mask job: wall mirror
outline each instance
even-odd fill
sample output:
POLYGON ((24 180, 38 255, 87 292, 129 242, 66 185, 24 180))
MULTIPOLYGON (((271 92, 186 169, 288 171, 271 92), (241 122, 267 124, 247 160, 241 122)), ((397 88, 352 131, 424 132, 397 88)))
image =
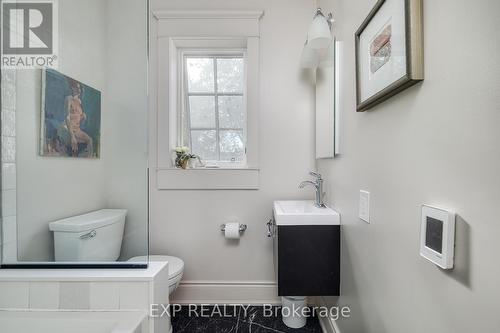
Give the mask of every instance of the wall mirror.
POLYGON ((148 252, 148 90, 148 2, 144 0, 66 0, 54 2, 53 21, 58 30, 52 31, 57 59, 56 68, 1 68, 1 98, 2 181, 1 258, 2 268, 23 267, 146 267, 148 252))
POLYGON ((315 147, 316 151, 316 159, 322 159, 333 158, 340 153, 340 116, 341 112, 340 105, 341 70, 339 66, 342 47, 342 43, 338 41, 334 41, 330 47, 325 53, 322 60, 316 70, 316 143, 315 147))

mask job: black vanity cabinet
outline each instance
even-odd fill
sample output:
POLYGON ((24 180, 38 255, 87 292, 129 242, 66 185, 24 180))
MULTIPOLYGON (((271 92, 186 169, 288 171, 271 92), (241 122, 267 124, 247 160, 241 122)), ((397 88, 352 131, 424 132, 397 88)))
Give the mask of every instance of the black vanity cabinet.
POLYGON ((278 285, 278 296, 338 296, 340 292, 340 225, 277 225, 273 222, 274 262, 278 285))

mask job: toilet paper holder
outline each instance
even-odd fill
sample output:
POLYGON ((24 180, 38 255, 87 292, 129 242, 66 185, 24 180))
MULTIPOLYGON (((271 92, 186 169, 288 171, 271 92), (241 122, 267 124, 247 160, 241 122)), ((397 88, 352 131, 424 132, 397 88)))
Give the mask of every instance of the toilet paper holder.
MULTIPOLYGON (((239 224, 239 232, 242 233, 247 229, 247 225, 245 224, 239 224)), ((222 224, 220 227, 221 232, 225 232, 225 230, 226 224, 222 224)))

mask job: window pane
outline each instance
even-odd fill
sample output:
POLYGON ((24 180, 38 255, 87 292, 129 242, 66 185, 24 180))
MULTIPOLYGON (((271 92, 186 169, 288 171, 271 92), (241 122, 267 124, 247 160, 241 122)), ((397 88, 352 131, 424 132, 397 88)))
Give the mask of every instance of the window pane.
POLYGON ((228 131, 224 130, 220 130, 220 161, 242 161, 244 156, 245 146, 242 130, 233 131, 233 130, 228 131))
POLYGON ((192 153, 198 155, 204 160, 217 160, 216 141, 216 130, 191 130, 191 147, 192 153))
POLYGON ((218 100, 219 114, 219 126, 222 128, 244 128, 244 124, 245 118, 243 106, 243 96, 219 96, 218 100))
POLYGON ((215 128, 215 96, 190 96, 189 99, 190 114, 191 128, 215 128))
POLYGON ((188 81, 188 88, 189 92, 195 92, 199 93, 210 92, 214 92, 214 66, 212 58, 187 58, 186 61, 188 81))
POLYGON ((217 60, 217 78, 218 92, 223 93, 242 93, 244 84, 244 62, 243 58, 221 58, 217 60))

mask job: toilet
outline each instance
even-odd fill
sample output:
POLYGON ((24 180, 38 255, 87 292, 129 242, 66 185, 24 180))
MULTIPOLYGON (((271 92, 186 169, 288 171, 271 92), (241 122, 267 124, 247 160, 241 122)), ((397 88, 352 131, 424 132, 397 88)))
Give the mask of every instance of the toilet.
MULTIPOLYGON (((171 256, 161 255, 149 255, 149 261, 168 261, 169 277, 169 295, 171 295, 177 288, 182 278, 184 269, 184 262, 179 258, 171 256)), ((142 262, 148 262, 148 256, 138 256, 130 259, 127 261, 142 262)))
POLYGON ((55 260, 58 262, 79 262, 83 261, 90 262, 109 262, 116 261, 120 255, 127 210, 123 209, 103 209, 85 214, 63 219, 49 223, 49 228, 54 234, 54 248, 55 260))
MULTIPOLYGON (((49 223, 49 228, 54 234, 54 244, 55 260, 59 262, 78 262, 82 261, 91 262, 97 262, 104 261, 108 262, 115 261, 119 258, 122 244, 124 228, 127 210, 121 209, 104 209, 56 221, 49 223)), ((167 261, 169 272, 169 295, 171 295, 177 288, 182 278, 184 269, 184 262, 177 257, 160 255, 152 255, 148 256, 136 256, 127 261, 132 262, 167 261)))

